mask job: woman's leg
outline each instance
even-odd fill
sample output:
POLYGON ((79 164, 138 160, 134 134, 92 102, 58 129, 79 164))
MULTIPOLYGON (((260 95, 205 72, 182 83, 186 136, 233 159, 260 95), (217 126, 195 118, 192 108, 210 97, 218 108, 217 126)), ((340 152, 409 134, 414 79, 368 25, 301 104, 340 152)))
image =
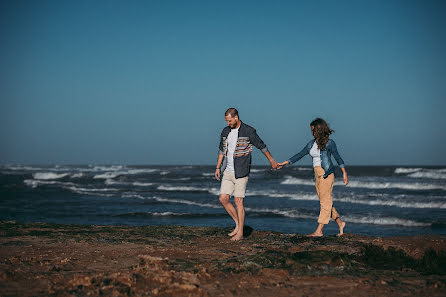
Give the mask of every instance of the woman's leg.
POLYGON ((343 234, 343 230, 346 224, 346 223, 341 220, 340 217, 340 216, 334 207, 332 209, 331 217, 334 221, 335 220, 339 227, 339 234, 336 236, 342 236, 343 234))
POLYGON ((318 220, 319 224, 315 232, 307 236, 323 236, 323 229, 325 224, 328 224, 331 214, 332 204, 331 191, 333 186, 334 180, 334 175, 330 174, 325 180, 322 175, 326 172, 320 167, 315 167, 315 178, 316 182, 315 183, 316 189, 320 202, 320 212, 318 220))

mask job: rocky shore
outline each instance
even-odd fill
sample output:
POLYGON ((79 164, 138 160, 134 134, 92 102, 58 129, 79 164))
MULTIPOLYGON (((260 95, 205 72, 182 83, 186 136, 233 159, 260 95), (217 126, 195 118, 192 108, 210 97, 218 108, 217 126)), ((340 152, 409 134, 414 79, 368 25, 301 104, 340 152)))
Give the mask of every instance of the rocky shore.
POLYGON ((348 234, 340 238, 329 236, 321 238, 310 238, 300 235, 260 231, 246 227, 246 238, 240 242, 230 242, 226 234, 231 230, 225 228, 170 226, 147 226, 139 227, 115 226, 65 225, 41 223, 24 223, 0 221, 0 296, 214 296, 329 296, 446 296, 446 236, 426 235, 407 237, 370 237, 348 234))

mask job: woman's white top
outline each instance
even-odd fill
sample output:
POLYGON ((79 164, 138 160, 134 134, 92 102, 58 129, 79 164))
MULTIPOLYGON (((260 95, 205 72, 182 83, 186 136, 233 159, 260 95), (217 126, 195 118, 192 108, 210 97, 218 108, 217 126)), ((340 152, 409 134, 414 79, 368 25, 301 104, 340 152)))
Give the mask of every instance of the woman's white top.
POLYGON ((311 149, 310 148, 310 153, 309 153, 312 158, 313 163, 313 167, 320 166, 321 166, 321 160, 320 153, 320 149, 318 149, 318 146, 316 141, 315 141, 311 149))

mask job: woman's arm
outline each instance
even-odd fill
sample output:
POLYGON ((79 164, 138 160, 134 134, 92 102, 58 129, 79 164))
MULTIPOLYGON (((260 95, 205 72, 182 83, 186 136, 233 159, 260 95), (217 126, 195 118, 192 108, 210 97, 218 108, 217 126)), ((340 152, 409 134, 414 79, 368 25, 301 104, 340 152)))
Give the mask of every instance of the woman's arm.
POLYGON ((348 185, 348 177, 347 172, 345 168, 345 165, 343 160, 339 154, 337 148, 336 144, 332 139, 332 143, 331 152, 342 171, 343 173, 343 180, 345 185, 348 185))
POLYGON ((284 166, 290 164, 291 164, 296 162, 309 153, 308 147, 308 143, 301 151, 293 156, 288 160, 278 164, 280 168, 277 169, 279 169, 284 166))
POLYGON ((343 180, 345 185, 348 185, 349 182, 347 173, 345 167, 342 167, 341 169, 343 173, 343 180))
POLYGON ((345 167, 343 159, 341 157, 338 152, 336 144, 332 139, 331 142, 332 140, 331 152, 333 156, 338 164, 340 168, 344 168, 345 167))

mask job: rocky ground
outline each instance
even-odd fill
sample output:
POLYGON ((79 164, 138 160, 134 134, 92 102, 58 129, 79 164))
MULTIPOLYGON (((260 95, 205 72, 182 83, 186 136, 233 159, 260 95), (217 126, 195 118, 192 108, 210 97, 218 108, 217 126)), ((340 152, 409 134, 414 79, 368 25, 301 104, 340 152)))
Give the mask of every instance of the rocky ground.
POLYGON ((228 296, 433 296, 446 296, 446 236, 428 235, 405 237, 380 238, 347 234, 343 237, 308 238, 301 235, 291 235, 246 229, 246 238, 240 242, 231 242, 226 235, 230 230, 210 227, 148 226, 139 227, 68 225, 37 223, 28 224, 0 221, 0 296, 228 296))

